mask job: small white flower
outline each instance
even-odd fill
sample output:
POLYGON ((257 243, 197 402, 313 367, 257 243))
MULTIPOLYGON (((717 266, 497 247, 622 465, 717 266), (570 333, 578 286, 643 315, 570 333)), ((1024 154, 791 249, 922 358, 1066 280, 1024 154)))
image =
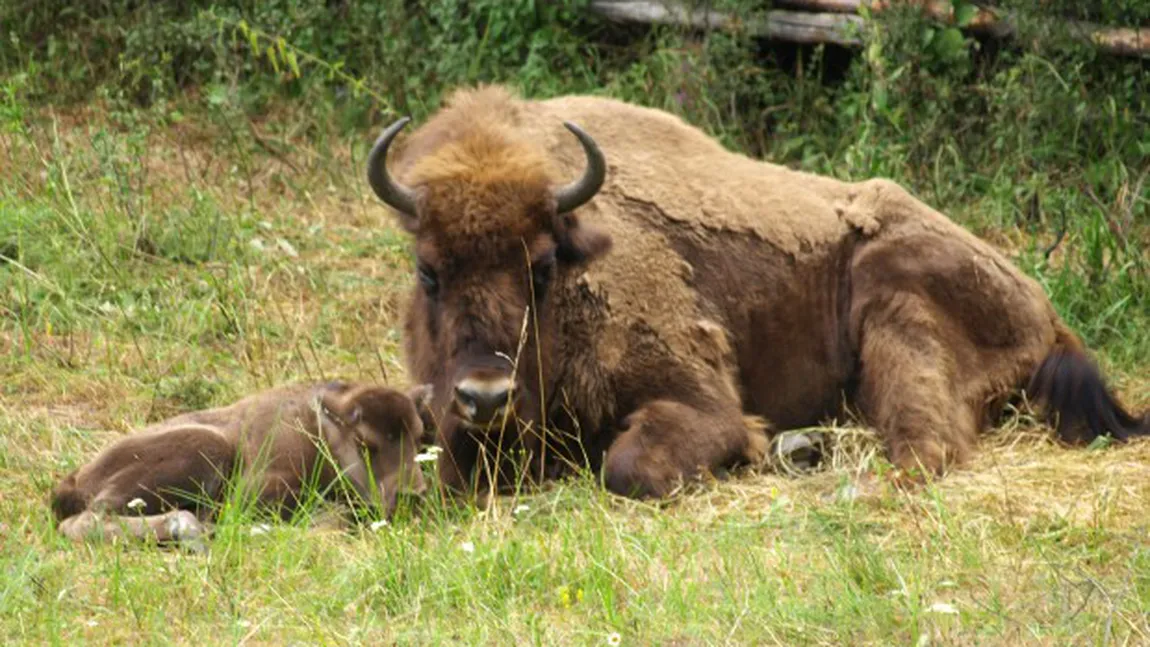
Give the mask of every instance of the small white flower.
POLYGON ((246 628, 250 627, 252 623, 250 621, 243 619, 241 619, 237 621, 237 625, 241 627, 246 628))
POLYGON ((862 496, 862 490, 856 485, 852 483, 848 483, 838 491, 838 500, 841 502, 852 502, 858 499, 862 496))
POLYGON ((138 497, 133 499, 126 504, 128 508, 137 511, 145 507, 147 503, 141 498, 138 497))
POLYGON ((370 530, 374 532, 378 531, 382 528, 388 526, 389 524, 388 520, 382 519, 371 523, 370 526, 370 530))
POLYGON ((613 632, 607 635, 606 642, 609 646, 616 647, 620 645, 622 640, 621 635, 617 632, 613 632))
POLYGON ((85 624, 89 627, 97 627, 99 623, 95 620, 88 620, 85 624))
POLYGON ((250 536, 256 536, 266 534, 272 529, 269 525, 261 523, 255 526, 250 529, 250 536))
POLYGON ((435 461, 443 450, 441 446, 431 445, 423 452, 416 455, 414 460, 417 462, 426 462, 435 461))
POLYGON ((529 506, 522 504, 515 506, 512 512, 513 515, 518 515, 522 513, 530 510, 529 506))
POLYGON ((950 604, 942 602, 936 602, 927 609, 928 612, 935 613, 953 615, 960 613, 957 608, 950 604))
POLYGON ((294 258, 298 257, 298 251, 288 241, 282 238, 277 238, 276 243, 280 250, 290 257, 294 258))
POLYGON ((474 542, 466 541, 461 543, 460 547, 464 552, 469 553, 475 553, 475 547, 474 542))

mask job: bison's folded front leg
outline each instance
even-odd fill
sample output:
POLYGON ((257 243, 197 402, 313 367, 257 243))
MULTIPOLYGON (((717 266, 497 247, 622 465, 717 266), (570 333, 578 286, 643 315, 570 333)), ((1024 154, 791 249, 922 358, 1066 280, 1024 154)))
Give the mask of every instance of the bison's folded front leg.
POLYGON ((745 462, 757 463, 764 457, 768 441, 762 429, 749 425, 737 407, 715 407, 713 411, 705 411, 676 401, 659 400, 648 403, 631 413, 623 422, 624 429, 608 450, 603 473, 606 488, 618 494, 639 498, 667 496, 684 479, 745 462))

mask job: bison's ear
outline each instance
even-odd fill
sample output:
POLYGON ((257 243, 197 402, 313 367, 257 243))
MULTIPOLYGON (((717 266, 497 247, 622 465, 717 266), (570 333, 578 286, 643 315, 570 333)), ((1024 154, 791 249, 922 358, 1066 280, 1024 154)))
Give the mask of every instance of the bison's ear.
POLYGON ((328 418, 341 427, 348 427, 358 423, 362 414, 361 408, 349 399, 337 393, 327 392, 321 397, 321 403, 328 418))
POLYGON ((401 212, 395 212, 397 220, 404 230, 411 234, 417 234, 419 222, 417 217, 408 215, 401 212))
MULTIPOLYGON (((394 216, 404 230, 413 235, 418 233, 420 221, 418 213, 409 213, 392 208, 394 216)), ((424 192, 420 190, 412 190, 412 194, 415 199, 415 203, 417 210, 422 207, 423 198, 424 192)))
POLYGON ((610 251, 612 244, 612 239, 607 233, 582 223, 573 213, 556 215, 556 226, 553 230, 557 245, 557 257, 560 262, 573 264, 592 260, 610 251))

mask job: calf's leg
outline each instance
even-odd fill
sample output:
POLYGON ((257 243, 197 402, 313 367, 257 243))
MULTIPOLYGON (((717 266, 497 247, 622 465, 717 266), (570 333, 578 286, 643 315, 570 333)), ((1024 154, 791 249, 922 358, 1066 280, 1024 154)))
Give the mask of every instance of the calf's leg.
POLYGON ((617 437, 608 450, 603 469, 605 486, 614 493, 637 498, 660 497, 668 496, 680 481, 708 472, 746 462, 758 463, 764 457, 768 442, 762 429, 749 425, 736 407, 715 406, 715 411, 705 411, 673 400, 658 400, 647 403, 630 414, 623 422, 624 431, 617 437))
POLYGON ((61 521, 58 530, 73 540, 104 537, 142 538, 151 537, 163 542, 193 539, 205 534, 204 527, 191 509, 206 515, 214 501, 218 500, 233 464, 235 450, 224 438, 211 431, 194 427, 174 430, 118 444, 100 455, 80 484, 75 474, 66 478, 55 491, 53 507, 61 521))
POLYGON ((107 514, 91 510, 87 510, 81 513, 67 518, 59 524, 59 529, 62 534, 73 541, 82 541, 90 539, 119 539, 142 540, 151 538, 161 543, 193 541, 207 534, 207 529, 191 512, 184 510, 173 510, 166 513, 146 516, 134 516, 107 514))

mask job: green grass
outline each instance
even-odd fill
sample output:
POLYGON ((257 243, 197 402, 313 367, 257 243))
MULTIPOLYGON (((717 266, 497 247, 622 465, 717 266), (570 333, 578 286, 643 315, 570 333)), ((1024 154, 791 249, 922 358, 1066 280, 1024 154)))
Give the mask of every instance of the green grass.
MULTIPOLYGON (((247 192, 248 179, 209 151, 194 150, 209 175, 189 184, 179 163, 179 130, 158 138, 134 158, 130 137, 105 135, 109 124, 58 117, 61 129, 46 116, 33 131, 5 139, 16 176, 0 202, 0 220, 19 251, 0 270, 5 298, 0 397, 0 520, 4 525, 0 636, 19 643, 117 642, 147 636, 150 642, 346 643, 379 639, 404 643, 601 644, 615 631, 628 643, 916 644, 926 635, 957 643, 1057 644, 1147 639, 1150 562, 1141 505, 1150 491, 1138 472, 1149 450, 1145 445, 1094 453, 1092 470, 1063 478, 1058 472, 1083 458, 1017 432, 1001 433, 972 472, 914 497, 887 492, 853 503, 834 500, 835 489, 874 459, 855 458, 822 475, 797 479, 750 475, 714 486, 663 509, 614 499, 588 480, 558 485, 479 513, 438 502, 379 531, 325 532, 308 529, 306 520, 251 537, 248 514, 226 515, 206 557, 136 546, 73 546, 56 534, 45 500, 54 481, 122 432, 179 411, 218 404, 283 381, 337 376, 404 383, 398 348, 399 304, 411 274, 403 234, 368 197, 326 187, 323 173, 297 175, 295 193, 247 192), (134 188, 127 196, 108 175, 117 164, 134 188), (141 231, 153 242, 141 252, 141 231)), ((1135 370, 1116 374, 1128 400, 1147 404, 1145 373, 1135 370)), ((1145 366, 1145 358, 1116 343, 1101 350, 1116 366, 1145 366)), ((1041 274, 1060 293, 1083 299, 1076 274, 1041 274)), ((1093 321, 1102 329, 1116 325, 1101 311, 1093 321)))
POLYGON ((960 51, 919 51, 924 25, 906 22, 848 66, 835 65, 831 51, 804 48, 797 71, 739 37, 610 31, 574 11, 475 3, 481 21, 443 0, 426 12, 351 3, 345 28, 319 2, 285 1, 240 9, 223 2, 213 10, 328 61, 359 47, 344 69, 376 90, 355 98, 317 62, 287 81, 267 60, 230 46, 216 23, 165 6, 140 12, 61 16, 56 32, 48 8, 31 10, 0 49, 0 535, 0 640, 7 644, 229 643, 604 644, 616 632, 625 644, 1141 644, 1150 642, 1150 545, 1145 510, 1150 444, 1067 452, 1022 417, 988 437, 971 467, 915 495, 877 487, 855 501, 836 496, 845 484, 884 464, 866 430, 842 429, 833 467, 812 476, 747 475, 703 486, 664 506, 611 498, 588 477, 499 500, 486 512, 437 500, 381 529, 324 530, 307 518, 252 536, 252 516, 240 506, 227 509, 206 556, 134 545, 72 545, 56 533, 46 501, 54 482, 122 433, 175 413, 224 403, 283 382, 337 377, 404 385, 399 319, 411 278, 409 239, 366 191, 361 160, 380 123, 399 111, 425 116, 447 87, 464 81, 510 79, 536 96, 591 90, 674 110, 733 146, 792 166, 848 178, 890 176, 1005 250, 1046 287, 1058 310, 1088 341, 1127 404, 1150 408, 1150 214, 1149 113, 1135 63, 1029 47, 988 58, 967 41, 960 51), (406 32, 437 44, 438 58, 413 60, 406 32), (407 31, 386 32, 396 15, 407 31), (500 46, 476 26, 501 34, 500 46))

